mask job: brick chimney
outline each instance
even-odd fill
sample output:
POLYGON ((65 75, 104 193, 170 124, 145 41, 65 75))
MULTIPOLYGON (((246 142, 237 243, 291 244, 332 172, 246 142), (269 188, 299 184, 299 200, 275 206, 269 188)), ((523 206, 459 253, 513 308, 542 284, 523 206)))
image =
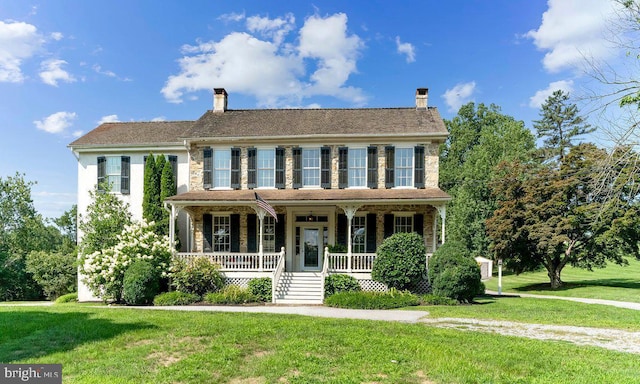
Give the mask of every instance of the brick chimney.
POLYGON ((228 95, 225 89, 223 88, 214 88, 214 95, 213 112, 220 113, 224 113, 227 109, 227 99, 228 95))
POLYGON ((426 109, 428 104, 427 105, 428 97, 428 88, 417 88, 416 93, 416 109, 426 109))

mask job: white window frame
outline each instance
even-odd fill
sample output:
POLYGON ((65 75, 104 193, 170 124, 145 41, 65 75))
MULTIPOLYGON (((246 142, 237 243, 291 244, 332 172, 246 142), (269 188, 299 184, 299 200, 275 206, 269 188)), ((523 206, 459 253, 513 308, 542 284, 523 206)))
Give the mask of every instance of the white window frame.
POLYGON ((231 230, 230 215, 226 214, 212 214, 212 241, 211 248, 213 252, 231 252, 231 230), (226 234, 224 233, 217 234, 222 228, 226 228, 226 234), (223 240, 219 242, 218 239, 222 238, 223 240))
POLYGON ((276 153, 275 148, 256 148, 256 184, 257 188, 275 188, 276 158, 276 153), (261 175, 266 173, 266 174, 270 173, 271 183, 263 184, 262 181, 261 175), (264 160, 263 156, 267 156, 271 163, 271 167, 262 167, 261 160, 264 160))
POLYGON ((368 161, 368 153, 366 147, 348 147, 347 164, 347 180, 349 188, 367 188, 368 161), (361 151, 363 155, 363 165, 356 167, 352 165, 352 161, 355 161, 354 151, 361 151), (362 179, 361 185, 355 185, 355 183, 352 183, 352 171, 354 172, 360 170, 362 173, 361 181, 362 179))
POLYGON ((394 163, 395 167, 394 172, 394 186, 397 188, 414 188, 414 181, 415 153, 415 149, 412 147, 406 147, 396 146, 394 152, 394 163), (400 160, 406 158, 400 156, 404 151, 409 152, 410 156, 406 157, 408 164, 402 165, 400 160), (408 172, 408 176, 401 176, 401 171, 408 172), (406 181, 402 184, 401 181, 406 181))
POLYGON ((394 233, 412 233, 414 230, 414 213, 407 213, 403 212, 401 213, 394 213, 394 233), (401 230, 398 229, 406 229, 409 225, 409 231, 401 230))
POLYGON ((212 155, 212 181, 213 189, 231 189, 231 177, 232 163, 231 148, 214 148, 212 155), (221 154, 223 153, 228 156, 228 168, 217 167, 216 156, 217 154, 221 154), (218 183, 218 175, 226 172, 228 183, 225 184, 218 183))
POLYGON ((122 162, 122 156, 105 156, 105 170, 104 179, 106 184, 110 186, 112 192, 119 193, 121 192, 122 162), (113 170, 114 165, 117 169, 117 172, 113 170), (109 163, 112 162, 112 164, 109 163))
POLYGON ((351 232, 353 237, 352 242, 352 253, 365 253, 367 248, 367 237, 366 230, 367 226, 366 219, 366 214, 362 215, 357 215, 353 217, 351 222, 352 228, 351 232), (363 229, 362 234, 358 236, 356 231, 361 228, 363 229), (362 221, 361 224, 356 222, 362 221))
MULTIPOLYGON (((275 219, 271 216, 265 215, 263 222, 263 252, 275 252, 275 232, 276 228, 275 219)), ((257 222, 258 234, 259 230, 260 221, 257 217, 257 222)))
MULTIPOLYGON (((303 188, 320 188, 321 184, 321 171, 322 167, 321 160, 321 147, 310 147, 308 148, 302 148, 301 160, 302 166, 302 184, 303 188), (312 172, 317 173, 317 184, 306 183, 307 177, 305 172, 312 172), (317 166, 306 166, 305 160, 313 160, 317 161, 317 166), (312 151, 317 151, 317 157, 313 157, 311 156, 305 157, 305 153, 307 156, 312 151)), ((316 179, 315 175, 312 175, 313 179, 316 179)))

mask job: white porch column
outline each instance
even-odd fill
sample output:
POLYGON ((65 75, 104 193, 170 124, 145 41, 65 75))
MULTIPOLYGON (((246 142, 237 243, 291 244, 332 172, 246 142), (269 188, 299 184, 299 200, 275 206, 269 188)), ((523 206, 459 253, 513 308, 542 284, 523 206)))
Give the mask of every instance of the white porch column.
POLYGON ((441 218, 442 228, 441 227, 442 235, 442 244, 446 243, 445 242, 445 238, 446 220, 446 207, 447 206, 444 205, 440 206, 436 206, 441 218))
POLYGON ((170 217, 169 222, 169 231, 170 243, 174 248, 175 236, 175 216, 176 214, 174 205, 171 205, 170 217))
POLYGON ((349 272, 351 272, 352 264, 352 220, 360 206, 356 205, 352 205, 348 206, 339 206, 345 213, 347 217, 348 233, 348 241, 347 262, 347 268, 349 272))

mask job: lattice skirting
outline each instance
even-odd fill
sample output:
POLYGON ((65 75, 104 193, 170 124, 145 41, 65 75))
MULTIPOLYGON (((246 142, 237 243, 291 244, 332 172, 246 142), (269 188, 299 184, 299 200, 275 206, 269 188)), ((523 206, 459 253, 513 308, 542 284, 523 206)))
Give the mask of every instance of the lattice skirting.
MULTIPOLYGON (((382 283, 369 279, 363 279, 358 281, 363 291, 369 291, 386 292, 388 289, 386 285, 382 283)), ((430 283, 426 280, 422 280, 418 285, 416 292, 420 294, 425 294, 430 292, 430 283)))
POLYGON ((248 282, 253 279, 249 278, 225 278, 225 284, 226 286, 231 285, 235 285, 243 288, 247 288, 248 286, 248 282))

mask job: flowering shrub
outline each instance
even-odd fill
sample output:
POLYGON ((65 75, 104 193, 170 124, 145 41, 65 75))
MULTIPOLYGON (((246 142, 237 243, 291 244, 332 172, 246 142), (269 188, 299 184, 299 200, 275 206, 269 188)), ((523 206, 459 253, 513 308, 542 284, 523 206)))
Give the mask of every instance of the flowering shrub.
POLYGON ((118 241, 116 245, 90 254, 83 255, 83 261, 81 265, 84 281, 96 296, 101 298, 105 301, 121 301, 123 289, 124 274, 128 266, 135 260, 141 260, 148 261, 157 271, 160 276, 166 277, 168 272, 173 248, 167 236, 160 236, 153 231, 154 227, 154 222, 148 223, 144 221, 125 226, 121 234, 117 236, 118 241))

